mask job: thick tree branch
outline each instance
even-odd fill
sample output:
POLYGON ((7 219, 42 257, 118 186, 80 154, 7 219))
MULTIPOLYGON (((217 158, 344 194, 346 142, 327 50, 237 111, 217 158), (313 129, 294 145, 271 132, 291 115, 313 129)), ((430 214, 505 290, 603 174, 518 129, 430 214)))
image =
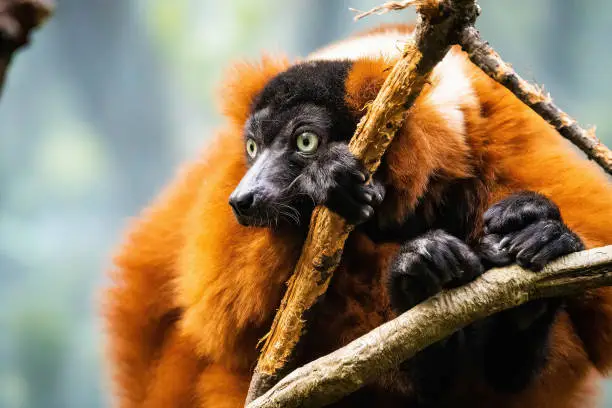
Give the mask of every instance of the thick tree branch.
POLYGON ((51 0, 0 0, 0 94, 2 91, 6 74, 9 65, 15 52, 20 48, 28 44, 30 35, 33 30, 41 25, 51 14, 53 8, 53 4, 51 0))
POLYGON ((264 395, 251 403, 247 408, 269 408, 320 407, 338 400, 408 359, 421 350, 471 323, 500 311, 514 307, 537 298, 574 295, 593 288, 612 285, 612 245, 573 254, 551 263, 540 272, 536 273, 514 266, 490 270, 470 284, 440 293, 331 354, 320 358, 292 372, 264 395))
MULTIPOLYGON (((454 0, 452 10, 449 2, 440 3, 436 0, 419 1, 417 8, 419 17, 414 41, 407 44, 402 57, 390 73, 376 98, 359 124, 349 146, 352 152, 363 162, 370 174, 376 170, 387 147, 391 142, 397 130, 402 126, 406 110, 411 106, 427 82, 431 71, 457 40, 456 35, 475 20, 479 10, 473 0, 454 0)), ((309 232, 293 275, 288 284, 288 288, 268 334, 250 385, 247 403, 260 395, 272 386, 283 375, 282 371, 292 354, 304 328, 303 315, 327 289, 331 277, 340 261, 345 241, 352 228, 341 217, 320 206, 313 213, 309 232)))

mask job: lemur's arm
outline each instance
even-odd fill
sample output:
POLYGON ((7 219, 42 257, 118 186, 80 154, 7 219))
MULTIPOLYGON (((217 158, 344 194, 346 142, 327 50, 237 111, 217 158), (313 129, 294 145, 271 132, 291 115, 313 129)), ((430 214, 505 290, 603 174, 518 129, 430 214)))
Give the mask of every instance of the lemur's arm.
MULTIPOLYGON (((550 200, 536 193, 525 192, 515 194, 492 206, 484 215, 485 233, 479 248, 474 251, 458 239, 441 230, 432 231, 403 245, 391 268, 388 288, 393 306, 399 312, 403 312, 446 287, 462 284, 475 278, 483 272, 482 262, 487 267, 507 265, 515 262, 530 269, 539 270, 548 262, 563 255, 583 249, 581 240, 563 224, 558 208, 550 200)), ((460 375, 461 367, 480 362, 483 376, 496 390, 514 392, 523 390, 546 363, 550 331, 562 301, 558 299, 533 301, 518 308, 498 314, 458 332, 446 340, 428 348, 403 365, 410 372, 417 396, 427 403, 446 393, 460 375)))

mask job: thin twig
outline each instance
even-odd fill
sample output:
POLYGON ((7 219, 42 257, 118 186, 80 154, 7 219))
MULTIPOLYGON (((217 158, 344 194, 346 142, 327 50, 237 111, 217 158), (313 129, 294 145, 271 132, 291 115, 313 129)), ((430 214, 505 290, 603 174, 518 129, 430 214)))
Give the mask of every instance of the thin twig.
POLYGON ((607 173, 612 174, 612 152, 595 135, 594 129, 586 130, 578 125, 576 120, 556 106, 549 94, 543 92, 541 87, 532 84, 525 80, 516 73, 486 41, 482 40, 475 26, 467 26, 462 32, 459 38, 460 45, 467 53, 472 62, 480 68, 488 75, 511 91, 523 102, 554 127, 561 135, 569 140, 600 165, 607 173))
POLYGON ((361 11, 353 8, 349 8, 350 11, 358 13, 354 18, 355 21, 359 20, 370 15, 376 14, 377 15, 382 15, 390 11, 397 10, 402 10, 411 7, 421 7, 425 5, 431 5, 433 1, 429 0, 405 0, 403 1, 391 1, 375 7, 368 11, 361 11))
POLYGON ((485 317, 538 298, 574 295, 593 288, 612 285, 612 245, 569 255, 551 263, 538 273, 525 270, 515 265, 507 268, 492 269, 470 284, 443 292, 429 299, 345 346, 298 369, 287 376, 265 394, 250 404, 246 408, 273 408, 320 407, 338 400, 400 364, 428 346, 447 337, 457 330, 485 317))

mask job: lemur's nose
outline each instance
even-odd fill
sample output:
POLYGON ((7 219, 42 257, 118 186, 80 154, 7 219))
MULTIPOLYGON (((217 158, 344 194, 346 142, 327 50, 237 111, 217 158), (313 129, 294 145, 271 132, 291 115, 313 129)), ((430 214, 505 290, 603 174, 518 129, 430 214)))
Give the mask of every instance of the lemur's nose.
POLYGON ((239 215, 248 215, 248 214, 253 206, 254 200, 254 192, 245 192, 247 193, 233 194, 230 198, 229 203, 232 207, 235 212, 239 215))

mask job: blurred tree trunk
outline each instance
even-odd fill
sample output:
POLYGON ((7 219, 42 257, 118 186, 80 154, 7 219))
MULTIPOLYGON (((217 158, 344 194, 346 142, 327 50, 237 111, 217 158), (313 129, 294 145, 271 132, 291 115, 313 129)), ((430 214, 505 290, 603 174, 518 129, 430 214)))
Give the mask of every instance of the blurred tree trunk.
POLYGON ((95 127, 108 149, 108 155, 114 166, 115 183, 118 187, 111 202, 121 214, 132 214, 142 207, 162 185, 168 177, 174 164, 168 110, 168 97, 165 93, 165 79, 143 27, 139 25, 142 19, 134 12, 136 6, 130 1, 88 0, 60 0, 57 27, 58 42, 61 46, 58 57, 63 72, 75 85, 74 91, 88 119, 95 127))

